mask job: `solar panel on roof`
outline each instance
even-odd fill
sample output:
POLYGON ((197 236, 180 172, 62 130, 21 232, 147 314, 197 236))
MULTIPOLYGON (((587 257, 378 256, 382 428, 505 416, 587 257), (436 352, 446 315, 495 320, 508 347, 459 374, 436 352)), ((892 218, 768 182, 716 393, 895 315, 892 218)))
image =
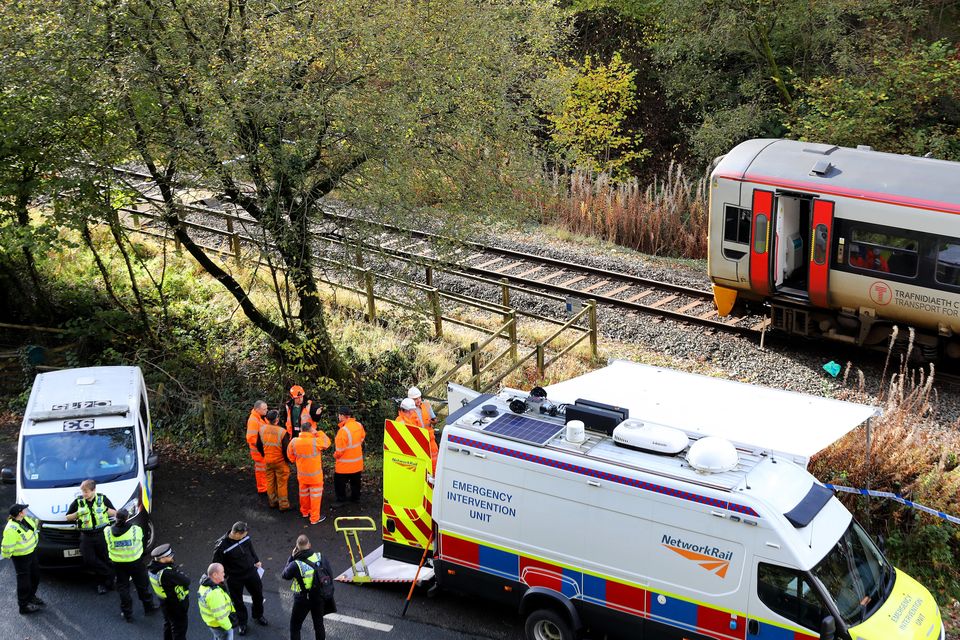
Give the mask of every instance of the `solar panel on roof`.
POLYGON ((563 426, 539 420, 530 419, 520 415, 507 414, 499 417, 482 430, 486 433, 491 433, 515 440, 540 446, 544 445, 561 431, 563 426))

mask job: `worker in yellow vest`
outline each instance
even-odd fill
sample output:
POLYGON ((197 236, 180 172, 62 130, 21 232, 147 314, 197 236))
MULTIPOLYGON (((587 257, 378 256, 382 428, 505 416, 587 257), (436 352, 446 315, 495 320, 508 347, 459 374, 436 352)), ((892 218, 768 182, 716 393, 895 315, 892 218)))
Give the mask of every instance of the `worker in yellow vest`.
POLYGON ((85 479, 80 486, 81 494, 70 505, 65 516, 67 521, 76 521, 80 532, 80 552, 86 567, 98 577, 98 593, 102 595, 112 588, 114 583, 113 567, 109 560, 103 530, 110 524, 109 518, 115 516, 116 510, 107 496, 97 493, 95 479, 85 479))
POLYGON ((132 622, 132 600, 130 594, 130 581, 133 581, 138 597, 141 601, 145 614, 151 613, 159 608, 154 604, 146 568, 141 559, 144 551, 142 527, 128 522, 129 514, 126 509, 119 509, 116 514, 115 525, 103 529, 109 558, 113 564, 116 576, 116 588, 120 599, 122 616, 126 622, 132 622))
POLYGON ((341 406, 338 412, 338 431, 335 438, 335 464, 334 485, 336 502, 341 504, 346 501, 346 485, 350 483, 350 502, 359 502, 361 490, 361 478, 364 465, 362 445, 365 439, 365 431, 363 425, 355 419, 351 407, 341 406))
POLYGON ((36 550, 39 537, 39 521, 26 513, 27 504, 17 503, 10 507, 8 520, 3 532, 0 554, 4 558, 11 558, 16 574, 18 606, 20 614, 24 615, 36 612, 41 607, 45 606, 45 602, 36 595, 40 581, 39 564, 36 550))
POLYGON ((201 578, 198 590, 198 601, 201 617, 210 630, 215 640, 233 640, 233 625, 231 617, 235 610, 232 600, 223 585, 225 577, 224 567, 218 563, 211 563, 208 568, 206 574, 201 578))
POLYGON ((254 463, 255 478, 258 494, 265 495, 267 491, 266 466, 263 456, 257 449, 257 440, 261 427, 267 424, 265 417, 268 410, 267 402, 257 399, 247 419, 245 440, 248 444, 251 457, 254 463))

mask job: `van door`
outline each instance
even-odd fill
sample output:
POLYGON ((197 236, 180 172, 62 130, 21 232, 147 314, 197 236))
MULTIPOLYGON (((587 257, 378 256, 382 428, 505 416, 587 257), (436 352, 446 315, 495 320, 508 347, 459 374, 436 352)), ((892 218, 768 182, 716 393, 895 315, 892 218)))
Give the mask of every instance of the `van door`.
POLYGON ((382 526, 384 545, 384 557, 407 562, 419 562, 424 549, 429 547, 433 536, 432 503, 433 489, 428 479, 432 472, 432 462, 430 454, 430 436, 427 429, 407 425, 400 421, 385 420, 383 451, 383 493, 382 526))
POLYGON ((811 239, 811 258, 809 264, 808 293, 811 303, 820 307, 827 307, 829 303, 829 284, 830 252, 833 230, 833 219, 835 202, 817 199, 813 203, 813 207, 811 239))
POLYGON ((768 295, 772 293, 771 278, 772 263, 770 246, 772 217, 774 195, 772 191, 755 189, 753 193, 752 208, 753 217, 750 250, 750 285, 753 292, 762 295, 768 295))
POLYGON ((831 615, 806 572, 784 566, 774 561, 757 557, 754 562, 751 584, 746 640, 780 640, 787 637, 797 640, 814 640, 820 636, 818 630, 824 617, 831 615))

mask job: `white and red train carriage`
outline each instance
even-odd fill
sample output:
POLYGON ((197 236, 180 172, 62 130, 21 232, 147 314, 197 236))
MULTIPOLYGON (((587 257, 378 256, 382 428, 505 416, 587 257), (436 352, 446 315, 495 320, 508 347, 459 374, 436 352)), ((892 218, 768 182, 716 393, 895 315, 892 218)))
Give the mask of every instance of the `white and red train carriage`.
POLYGON ((895 326, 916 328, 916 347, 928 358, 960 355, 960 163, 877 152, 868 147, 848 148, 786 140, 758 139, 742 143, 717 161, 711 176, 708 270, 719 315, 728 315, 738 302, 769 304, 772 328, 793 334, 827 338, 858 345, 885 345, 895 326))

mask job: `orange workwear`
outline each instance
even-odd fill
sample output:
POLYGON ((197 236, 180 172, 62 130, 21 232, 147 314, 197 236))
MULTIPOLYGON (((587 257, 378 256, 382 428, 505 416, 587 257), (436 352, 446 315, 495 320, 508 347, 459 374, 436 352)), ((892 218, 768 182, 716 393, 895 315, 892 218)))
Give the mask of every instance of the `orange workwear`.
POLYGON ((312 401, 308 401, 297 407, 292 400, 286 403, 286 431, 292 438, 294 435, 294 426, 292 418, 295 412, 299 410, 300 414, 299 431, 307 430, 308 425, 316 427, 316 423, 313 419, 311 413, 312 401))
MULTIPOLYGON (((396 421, 402 422, 406 425, 412 427, 419 427, 423 428, 424 424, 421 420, 421 415, 416 409, 412 410, 406 410, 400 409, 396 421)), ((429 425, 424 429, 428 432, 430 440, 430 453, 433 466, 433 470, 435 473, 436 467, 439 448, 436 442, 434 430, 429 425)))
POLYGON ((345 474, 354 473, 363 471, 363 459, 362 444, 365 438, 365 431, 363 426, 351 416, 339 424, 339 429, 335 438, 335 472, 345 474))
POLYGON ((249 446, 251 457, 254 463, 255 476, 258 493, 267 493, 267 487, 264 458, 257 448, 257 440, 261 426, 270 424, 265 419, 257 413, 256 409, 252 409, 247 421, 246 440, 249 446))
POLYGON ((436 420, 432 416, 432 409, 430 403, 426 400, 421 399, 417 409, 417 411, 420 417, 422 426, 429 428, 432 428, 436 420))
POLYGON ((296 464, 299 487, 300 511, 303 516, 309 516, 311 524, 319 523, 323 486, 322 451, 330 447, 331 442, 328 436, 322 432, 302 432, 299 436, 292 440, 287 449, 288 458, 296 464))
POLYGON ((258 438, 258 449, 263 455, 264 460, 268 502, 270 507, 278 507, 282 510, 289 509, 288 485, 290 473, 289 463, 286 456, 286 449, 289 443, 289 436, 285 429, 277 425, 267 424, 260 427, 258 438))

